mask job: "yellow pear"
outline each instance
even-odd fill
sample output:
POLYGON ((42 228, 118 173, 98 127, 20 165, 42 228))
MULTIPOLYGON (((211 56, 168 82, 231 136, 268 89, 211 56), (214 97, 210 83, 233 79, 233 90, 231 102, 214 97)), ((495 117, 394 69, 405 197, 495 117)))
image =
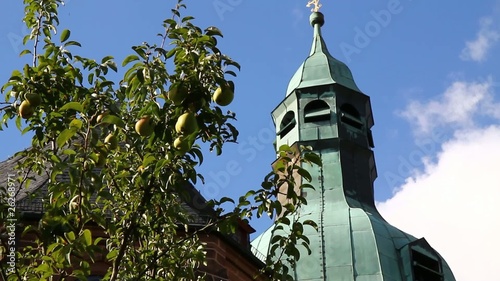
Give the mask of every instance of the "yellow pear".
POLYGON ((174 140, 174 148, 180 152, 183 153, 185 153, 191 149, 191 145, 188 139, 186 138, 179 137, 174 140))
POLYGON ((117 148, 118 146, 118 141, 117 137, 112 134, 109 134, 105 139, 104 143, 107 145, 108 149, 113 150, 117 148))
POLYGON ((21 104, 19 108, 19 113, 22 118, 27 119, 34 115, 35 110, 28 100, 24 100, 21 104))
POLYGON ((136 122, 135 127, 136 132, 140 135, 143 136, 148 136, 152 134, 154 130, 155 124, 153 120, 148 116, 145 116, 136 122))
POLYGON ((109 112, 105 112, 97 116, 96 122, 99 123, 100 123, 105 116, 109 114, 109 112))
POLYGON ((41 96, 39 94, 33 93, 27 93, 25 96, 26 100, 28 100, 31 105, 31 106, 36 107, 40 105, 42 101, 41 96))
POLYGON ((214 102, 221 106, 226 106, 230 104, 233 101, 234 97, 234 92, 232 88, 228 85, 224 85, 216 89, 214 93, 212 98, 214 102))
POLYGON ((178 134, 189 135, 190 135, 198 131, 198 126, 196 118, 194 114, 190 112, 189 112, 182 114, 178 119, 175 125, 175 129, 178 134))
POLYGON ((177 85, 172 86, 167 95, 167 98, 172 101, 173 104, 176 105, 180 105, 186 98, 188 93, 186 88, 181 84, 177 85))

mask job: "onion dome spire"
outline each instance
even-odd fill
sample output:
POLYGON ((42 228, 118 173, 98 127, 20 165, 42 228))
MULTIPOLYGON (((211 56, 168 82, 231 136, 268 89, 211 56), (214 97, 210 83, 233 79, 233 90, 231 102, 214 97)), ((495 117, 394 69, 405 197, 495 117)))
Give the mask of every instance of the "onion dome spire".
POLYGON ((338 84, 357 92, 361 92, 355 83, 351 72, 347 65, 333 57, 329 52, 321 34, 321 28, 325 22, 324 15, 318 11, 321 6, 318 0, 310 0, 307 7, 314 5, 310 19, 310 23, 314 29, 313 43, 310 54, 299 68, 289 83, 287 91, 287 96, 297 89, 332 84, 338 84))

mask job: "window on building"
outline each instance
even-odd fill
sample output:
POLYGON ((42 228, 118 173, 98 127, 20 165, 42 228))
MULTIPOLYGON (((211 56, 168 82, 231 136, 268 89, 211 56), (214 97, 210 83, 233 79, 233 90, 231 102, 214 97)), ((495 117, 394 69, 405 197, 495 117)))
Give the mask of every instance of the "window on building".
POLYGON ((443 281, 443 276, 439 260, 433 258, 420 252, 413 249, 411 252, 412 254, 412 263, 414 278, 415 281, 443 281))
POLYGON ((284 116, 280 124, 280 129, 278 133, 276 134, 278 135, 282 138, 295 127, 296 123, 295 115, 293 111, 288 111, 284 116))
POLYGON ((304 109, 304 120, 307 124, 307 122, 312 122, 329 121, 331 116, 330 108, 329 106, 325 101, 321 100, 316 100, 307 104, 304 109))
POLYGON ((359 112, 355 109, 355 107, 349 104, 343 104, 340 108, 340 120, 344 123, 357 129, 361 129, 363 127, 363 123, 360 116, 359 112))

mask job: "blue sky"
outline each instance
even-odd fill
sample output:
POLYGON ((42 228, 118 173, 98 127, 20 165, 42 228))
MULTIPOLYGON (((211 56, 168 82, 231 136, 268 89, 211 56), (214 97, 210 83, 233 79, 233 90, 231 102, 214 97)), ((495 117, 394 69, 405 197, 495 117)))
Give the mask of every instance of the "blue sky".
MULTIPOLYGON (((375 121, 374 129, 375 154, 379 177, 375 184, 375 194, 381 211, 388 221, 417 236, 425 236, 449 262, 459 281, 491 280, 492 272, 483 278, 477 276, 479 269, 485 267, 500 274, 500 270, 492 264, 488 266, 487 261, 496 259, 500 246, 488 243, 500 229, 500 209, 497 202, 500 197, 497 160, 500 156, 500 105, 497 97, 500 90, 500 0, 454 1, 390 0, 362 2, 344 0, 324 1, 322 11, 327 19, 322 33, 332 55, 348 64, 360 89, 371 98, 375 121), (486 261, 476 259, 483 254, 486 261)), ((217 26, 224 32, 224 39, 220 40, 220 48, 243 66, 236 80, 236 98, 229 108, 237 113, 240 145, 228 145, 221 157, 210 157, 200 169, 205 175, 207 185, 198 187, 206 197, 239 196, 246 189, 258 186, 274 158, 273 146, 274 132, 270 112, 284 97, 289 80, 309 52, 312 40, 312 29, 308 23, 309 9, 305 7, 306 0, 277 1, 247 0, 187 1, 188 9, 185 13, 196 17, 195 23, 202 27, 217 26)), ((61 27, 72 29, 72 38, 82 43, 83 49, 73 49, 83 55, 99 59, 112 54, 119 63, 131 52, 130 46, 144 42, 160 42, 155 35, 161 32, 161 21, 168 16, 173 1, 123 1, 69 0, 60 11, 61 27)), ((11 1, 0 12, 0 82, 5 83, 13 69, 21 68, 25 61, 16 55, 23 49, 19 39, 28 32, 21 21, 23 12, 21 1, 11 1)), ((30 138, 24 137, 13 127, 0 133, 0 160, 30 145, 30 138)), ((266 222, 252 222, 260 233, 266 226, 266 222)))

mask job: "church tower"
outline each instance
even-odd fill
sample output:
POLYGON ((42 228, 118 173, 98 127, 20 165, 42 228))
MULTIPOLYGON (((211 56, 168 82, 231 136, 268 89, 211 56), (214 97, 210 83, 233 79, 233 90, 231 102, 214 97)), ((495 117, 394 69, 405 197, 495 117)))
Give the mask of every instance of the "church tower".
MULTIPOLYGON (((300 208, 300 220, 314 220, 319 226, 318 232, 308 227, 306 234, 310 239, 311 256, 304 249, 293 272, 295 280, 321 281, 319 280, 349 281, 456 281, 445 260, 428 244, 424 238, 418 239, 392 226, 382 218, 375 206, 373 186, 377 173, 373 151, 374 144, 371 129, 374 124, 370 101, 370 97, 361 92, 354 81, 351 71, 346 65, 331 56, 322 37, 321 28, 324 23, 324 15, 317 11, 311 14, 310 22, 314 30, 314 36, 311 52, 292 78, 288 86, 285 98, 272 112, 277 134, 276 147, 285 144, 291 145, 296 144, 312 146, 315 152, 322 157, 323 167, 307 168, 313 179, 312 183, 316 190, 307 190, 306 197, 308 204, 300 208)), ((260 253, 268 253, 273 229, 269 229, 251 243, 260 253)))

